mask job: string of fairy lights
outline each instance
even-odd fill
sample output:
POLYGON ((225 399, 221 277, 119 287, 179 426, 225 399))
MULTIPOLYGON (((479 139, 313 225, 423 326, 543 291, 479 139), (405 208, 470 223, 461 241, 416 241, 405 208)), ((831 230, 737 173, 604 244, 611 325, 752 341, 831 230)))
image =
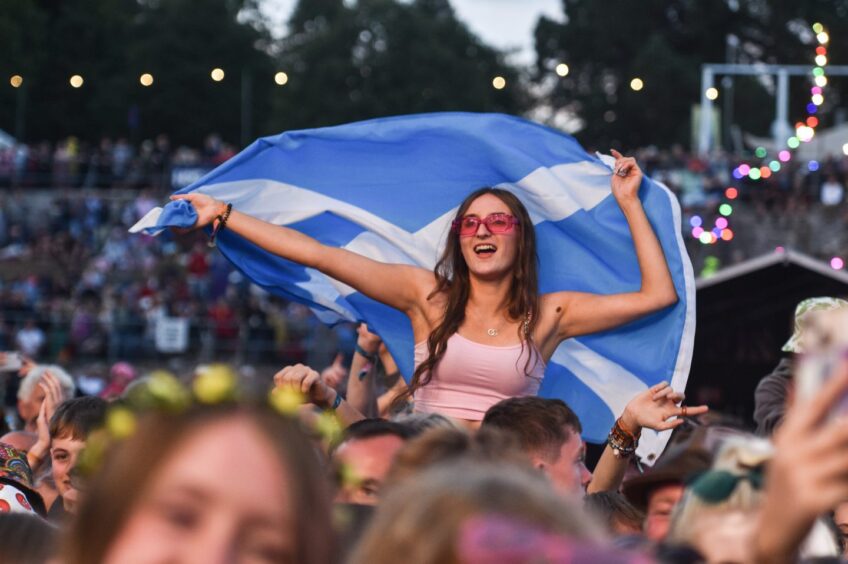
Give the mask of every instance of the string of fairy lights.
MULTIPOLYGON (((69 77, 68 82, 71 87, 75 89, 83 88, 86 79, 80 74, 74 74, 69 77)), ((155 81, 154 75, 148 72, 144 72, 138 78, 140 85, 146 88, 153 86, 155 81)), ((215 82, 220 82, 224 81, 226 74, 225 70, 219 67, 215 67, 210 72, 210 79, 215 82)), ((273 76, 274 83, 280 86, 285 86, 289 81, 289 75, 283 71, 278 71, 273 76)), ((492 78, 492 87, 497 90, 502 90, 506 88, 507 84, 507 80, 502 76, 498 75, 492 78)), ((19 74, 14 74, 9 79, 9 83, 11 87, 16 89, 22 87, 24 83, 24 77, 19 74)), ((565 76, 568 72, 567 65, 560 65, 557 69, 558 75, 565 76), (563 75, 562 68, 566 69, 563 75)))
MULTIPOLYGON (((794 157, 794 152, 804 143, 808 143, 814 138, 816 127, 821 123, 817 115, 825 100, 825 89, 828 84, 826 69, 828 62, 827 44, 831 38, 822 23, 813 23, 812 30, 816 39, 814 62, 810 75, 812 83, 809 101, 806 105, 806 119, 795 123, 795 133, 786 139, 784 145, 775 149, 776 154, 772 154, 764 147, 756 147, 754 155, 758 161, 741 162, 731 171, 734 179, 751 183, 757 183, 781 172, 794 157)), ((712 228, 701 215, 693 215, 690 219, 691 236, 705 245, 713 245, 719 242, 731 242, 736 235, 730 225, 730 218, 733 213, 733 201, 739 197, 739 189, 735 186, 728 186, 723 192, 723 198, 717 209, 718 215, 714 218, 712 228)), ((830 262, 831 267, 838 270, 844 268, 845 262, 841 257, 833 257, 830 262)), ((807 162, 807 171, 816 172, 821 165, 814 158, 807 162)), ((711 87, 705 94, 713 101, 718 95, 717 89, 711 87)), ((848 142, 843 147, 843 152, 848 156, 848 142)), ((784 252, 783 247, 777 247, 775 252, 784 252)))

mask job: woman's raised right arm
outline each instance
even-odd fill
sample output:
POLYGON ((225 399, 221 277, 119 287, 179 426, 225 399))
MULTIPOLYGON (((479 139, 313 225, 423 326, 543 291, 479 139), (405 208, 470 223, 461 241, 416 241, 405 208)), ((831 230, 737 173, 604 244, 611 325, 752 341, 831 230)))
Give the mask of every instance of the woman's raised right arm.
MULTIPOLYGON (((425 299, 432 289, 434 282, 433 273, 416 266, 383 263, 344 249, 325 245, 314 239, 293 229, 268 223, 233 209, 226 223, 226 228, 264 249, 281 257, 317 270, 382 303, 408 313, 425 299)), ((174 196, 170 198, 187 200, 193 205, 198 215, 196 227, 202 227, 214 222, 225 212, 227 204, 204 194, 191 193, 174 196)))

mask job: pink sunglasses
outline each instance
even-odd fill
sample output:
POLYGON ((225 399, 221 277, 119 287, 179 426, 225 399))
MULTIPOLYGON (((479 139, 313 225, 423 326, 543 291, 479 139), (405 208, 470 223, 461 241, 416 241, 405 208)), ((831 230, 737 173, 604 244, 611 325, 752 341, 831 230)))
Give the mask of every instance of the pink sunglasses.
POLYGON ((482 218, 472 215, 467 216, 457 219, 452 222, 452 231, 459 234, 462 237, 472 236, 476 234, 481 223, 486 225, 486 227, 492 234, 499 234, 508 233, 512 231, 515 225, 520 224, 519 220, 510 214, 502 213, 494 213, 482 218))

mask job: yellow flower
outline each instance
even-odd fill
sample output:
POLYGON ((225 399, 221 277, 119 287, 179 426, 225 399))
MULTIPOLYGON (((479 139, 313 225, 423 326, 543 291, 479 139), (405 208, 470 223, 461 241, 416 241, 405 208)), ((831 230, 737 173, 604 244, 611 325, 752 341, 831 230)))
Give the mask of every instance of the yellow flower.
POLYGON ((170 372, 164 371, 156 371, 150 375, 146 388, 146 397, 143 398, 145 404, 149 402, 151 407, 155 406, 159 406, 177 410, 186 408, 190 403, 191 399, 189 394, 182 384, 170 372))
POLYGON ((135 432, 136 426, 136 418, 134 413, 129 409, 125 407, 115 407, 109 410, 106 420, 106 426, 111 436, 117 439, 123 439, 129 437, 135 432))
POLYGON ((342 427, 334 412, 326 411, 317 416, 315 425, 315 429, 322 437, 326 441, 331 444, 336 442, 342 437, 342 427))
POLYGON ((298 390, 290 386, 283 386, 272 389, 269 395, 269 403, 277 412, 283 415, 293 416, 297 414, 299 408, 305 401, 305 395, 298 390))
POLYGON ((202 403, 209 404, 217 404, 227 400, 235 399, 236 393, 236 376, 233 370, 227 365, 220 364, 209 366, 198 373, 193 382, 193 389, 195 397, 202 403))

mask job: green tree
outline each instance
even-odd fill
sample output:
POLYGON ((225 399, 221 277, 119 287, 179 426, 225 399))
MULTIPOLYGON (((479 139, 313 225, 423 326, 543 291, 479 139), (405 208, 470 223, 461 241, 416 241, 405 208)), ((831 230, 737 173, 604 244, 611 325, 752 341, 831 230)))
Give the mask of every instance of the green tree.
POLYGON ((415 0, 408 4, 393 0, 361 0, 352 7, 335 0, 300 0, 290 21, 291 34, 280 44, 279 66, 289 74, 289 82, 274 96, 274 123, 280 129, 311 127, 382 116, 433 111, 491 111, 521 113, 529 107, 529 100, 517 69, 505 63, 501 53, 483 43, 460 21, 447 0, 415 0), (507 87, 499 90, 492 87, 495 76, 504 77, 507 87))
MULTIPOLYGON (((535 31, 537 62, 534 78, 543 85, 551 82, 556 64, 566 62, 572 71, 564 79, 556 79, 547 101, 556 108, 568 109, 585 124, 578 135, 586 143, 606 148, 611 145, 630 147, 652 144, 688 143, 691 134, 690 117, 692 105, 699 103, 701 64, 726 62, 729 54, 735 62, 756 63, 812 64, 809 25, 818 20, 837 29, 846 29, 846 2, 839 0, 800 2, 789 0, 661 0, 593 2, 589 0, 563 0, 564 23, 541 17, 535 31), (642 91, 633 91, 628 84, 636 76, 645 82, 642 91), (739 46, 735 52, 728 52, 728 36, 738 38, 739 46)), ((774 116, 772 93, 761 79, 737 78, 734 90, 734 120, 746 131, 767 136, 774 116)), ((792 119, 802 118, 810 86, 803 80, 792 81, 792 119)))

